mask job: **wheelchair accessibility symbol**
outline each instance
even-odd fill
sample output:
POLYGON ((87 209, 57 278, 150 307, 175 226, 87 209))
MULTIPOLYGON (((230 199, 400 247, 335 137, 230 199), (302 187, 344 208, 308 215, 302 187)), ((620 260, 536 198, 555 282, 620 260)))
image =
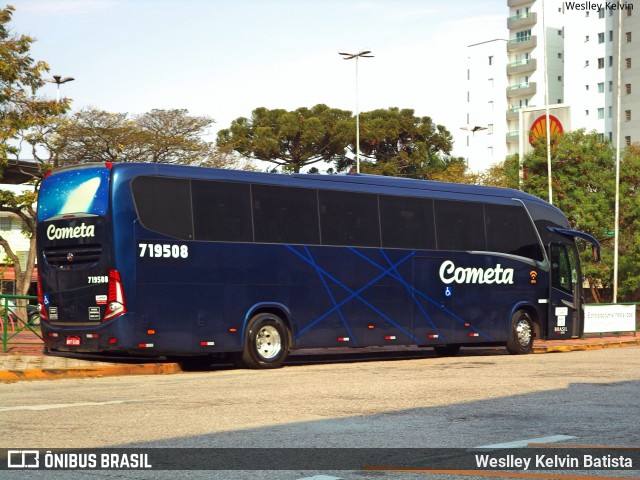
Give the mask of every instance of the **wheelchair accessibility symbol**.
POLYGON ((446 288, 445 286, 445 292, 444 292, 446 297, 451 297, 453 292, 451 287, 447 286, 446 288))

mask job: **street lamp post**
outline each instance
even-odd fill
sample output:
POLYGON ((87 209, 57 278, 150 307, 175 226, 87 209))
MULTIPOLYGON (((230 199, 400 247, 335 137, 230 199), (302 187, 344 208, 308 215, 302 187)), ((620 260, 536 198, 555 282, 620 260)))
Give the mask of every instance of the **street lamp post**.
POLYGON ((60 85, 75 80, 73 77, 65 77, 63 78, 59 75, 54 75, 52 79, 45 80, 51 83, 55 83, 57 85, 56 98, 56 102, 60 102, 60 85))
POLYGON ((357 53, 338 52, 340 53, 338 54, 343 56, 344 60, 348 60, 355 59, 356 61, 356 172, 360 174, 360 147, 359 143, 360 139, 359 116, 358 99, 358 62, 359 58, 371 58, 375 55, 370 55, 372 51, 368 50, 363 50, 357 53))
POLYGON ((468 133, 467 134, 467 155, 466 164, 468 168, 469 166, 469 162, 471 147, 469 140, 469 135, 468 131, 472 133, 472 137, 475 138, 475 132, 488 129, 489 128, 485 126, 475 125, 477 126, 466 125, 468 126, 460 127, 460 128, 468 133))

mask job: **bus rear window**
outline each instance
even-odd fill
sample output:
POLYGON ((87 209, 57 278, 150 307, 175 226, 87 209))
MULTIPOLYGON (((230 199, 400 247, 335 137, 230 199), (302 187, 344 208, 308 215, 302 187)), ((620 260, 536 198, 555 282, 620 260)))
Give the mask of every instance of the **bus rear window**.
POLYGON ((43 181, 38 198, 38 221, 43 221, 63 215, 81 215, 85 214, 102 216, 106 214, 108 207, 108 192, 110 169, 103 167, 89 167, 55 173, 43 181))

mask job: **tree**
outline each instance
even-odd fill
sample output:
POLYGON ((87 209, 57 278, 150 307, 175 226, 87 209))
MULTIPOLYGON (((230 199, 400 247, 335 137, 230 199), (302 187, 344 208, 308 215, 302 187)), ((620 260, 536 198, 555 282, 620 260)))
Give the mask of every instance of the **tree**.
POLYGON ((62 166, 90 162, 123 162, 139 160, 142 155, 143 145, 136 130, 133 125, 127 118, 127 114, 109 112, 93 109, 84 109, 69 117, 61 117, 55 126, 43 132, 38 140, 47 147, 47 151, 51 165, 55 168, 62 166))
MULTIPOLYGON (((59 102, 37 98, 36 93, 44 84, 43 74, 49 71, 48 65, 43 61, 35 62, 30 55, 30 49, 34 39, 28 36, 11 34, 9 26, 14 9, 9 6, 0 11, 0 171, 6 166, 10 157, 18 159, 21 142, 33 143, 33 134, 36 129, 43 129, 69 108, 69 100, 63 99, 59 102)), ((0 236, 0 243, 15 270, 16 290, 18 294, 24 295, 28 292, 35 261, 35 233, 36 227, 34 205, 41 176, 37 176, 31 183, 31 190, 19 195, 7 190, 0 191, 0 211, 9 212, 19 217, 23 223, 24 235, 31 239, 26 264, 23 269, 18 257, 6 240, 0 236)))
POLYGON ((221 152, 235 152, 248 158, 273 163, 289 172, 300 172, 302 168, 322 161, 327 162, 344 157, 349 139, 351 136, 352 112, 331 108, 320 103, 310 109, 303 107, 291 112, 281 109, 270 110, 263 107, 254 110, 250 119, 243 117, 234 120, 229 128, 218 131, 217 146, 221 152))
POLYGON ((155 109, 135 118, 134 123, 139 130, 143 145, 145 161, 153 163, 178 164, 194 164, 205 160, 211 151, 211 144, 203 140, 203 136, 214 121, 207 116, 189 116, 186 109, 165 110, 155 109))
MULTIPOLYGON (((583 130, 577 130, 560 136, 552 153, 552 173, 553 203, 565 213, 573 227, 594 236, 602 245, 602 262, 595 264, 589 252, 583 252, 583 274, 589 281, 593 298, 597 301, 605 300, 596 287, 601 284, 609 292, 611 288, 613 279, 613 261, 614 239, 609 233, 614 227, 615 193, 615 153, 613 147, 595 132, 587 133, 583 130)), ((637 239, 640 232, 640 209, 637 200, 640 187, 638 176, 640 169, 640 156, 635 148, 628 148, 621 164, 621 240, 620 245, 621 271, 625 271, 626 278, 636 278, 640 275, 638 257, 637 239)), ((544 199, 548 197, 546 147, 543 139, 534 146, 534 151, 524 157, 525 174, 523 189, 544 199)), ((638 291, 638 283, 631 282, 620 283, 620 295, 631 295, 638 291)))
POLYGON ((619 293, 625 296, 628 301, 640 302, 640 172, 640 142, 627 147, 621 160, 620 170, 620 218, 619 237, 620 241, 619 276, 619 293))
POLYGON ((30 56, 30 48, 35 39, 24 35, 19 36, 11 34, 9 26, 14 9, 9 6, 0 11, 0 167, 5 167, 8 156, 17 156, 19 149, 19 144, 33 127, 45 124, 52 118, 68 109, 68 100, 64 99, 60 102, 50 101, 35 98, 36 91, 44 85, 43 74, 49 71, 48 65, 43 61, 35 62, 30 56))
MULTIPOLYGON (((395 107, 387 109, 380 109, 360 114, 361 131, 360 138, 360 150, 366 160, 360 164, 363 172, 385 175, 427 179, 437 172, 443 173, 449 165, 459 163, 459 159, 448 158, 453 146, 452 136, 444 126, 435 124, 430 117, 416 117, 412 109, 401 109, 395 107)), ((338 166, 343 169, 353 163, 351 160, 338 166)), ((458 171, 461 165, 457 165, 458 171)))
POLYGON ((483 172, 479 175, 479 183, 483 185, 517 189, 520 187, 519 156, 518 154, 514 154, 509 156, 502 162, 492 165, 487 171, 483 172))
POLYGON ((470 184, 478 184, 480 175, 469 171, 466 161, 463 157, 445 157, 440 168, 433 169, 427 174, 429 179, 436 181, 461 183, 470 184))
POLYGON ((202 138, 214 120, 204 116, 190 116, 185 109, 163 110, 155 109, 130 119, 127 113, 112 113, 96 109, 84 109, 71 116, 60 118, 54 127, 41 130, 38 141, 45 145, 50 156, 50 161, 54 167, 79 163, 109 161, 114 162, 142 162, 176 164, 194 164, 205 162, 212 153, 212 145, 202 138))

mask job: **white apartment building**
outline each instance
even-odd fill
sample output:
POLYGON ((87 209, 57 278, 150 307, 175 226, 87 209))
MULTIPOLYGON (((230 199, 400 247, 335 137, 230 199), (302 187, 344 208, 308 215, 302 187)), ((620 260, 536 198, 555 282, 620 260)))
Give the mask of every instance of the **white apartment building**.
POLYGON ((509 40, 507 46, 508 61, 506 71, 508 85, 506 92, 508 107, 506 112, 507 130, 506 139, 507 155, 519 152, 520 131, 519 118, 520 110, 533 107, 543 108, 546 104, 555 105, 564 103, 564 33, 561 9, 553 8, 542 10, 543 2, 535 0, 508 0, 509 14, 507 21, 509 32, 509 40), (545 62, 547 73, 545 77, 545 62))
POLYGON ((465 146, 463 153, 470 170, 476 172, 485 170, 494 164, 503 161, 507 153, 504 139, 507 132, 507 126, 503 119, 503 115, 507 108, 507 99, 505 92, 507 85, 507 78, 505 72, 507 62, 506 51, 507 39, 496 39, 468 46, 467 71, 467 89, 466 94, 467 110, 465 124, 462 129, 466 131, 465 146))
MULTIPOLYGON (((595 130, 615 145, 617 138, 618 93, 620 93, 620 136, 622 148, 640 140, 640 37, 640 1, 638 11, 632 8, 620 10, 608 8, 611 4, 603 3, 601 10, 579 11, 565 8, 566 28, 566 50, 567 83, 565 87, 567 102, 576 107, 572 109, 572 122, 589 131, 595 130), (618 53, 620 53, 620 80, 618 83, 618 53)), ((634 2, 626 2, 634 8, 634 2)))
MULTIPOLYGON (((478 133, 471 137, 468 153, 470 167, 480 165, 482 169, 503 160, 505 156, 519 152, 521 131, 520 111, 543 109, 547 103, 552 108, 561 104, 568 107, 570 119, 567 123, 572 130, 583 128, 588 131, 596 131, 615 144, 617 135, 617 99, 620 92, 620 130, 622 147, 640 141, 640 0, 612 3, 524 0, 506 0, 509 11, 507 19, 508 41, 502 54, 506 65, 502 79, 492 73, 495 85, 505 80, 506 111, 497 108, 500 101, 498 92, 493 102, 496 107, 492 117, 484 121, 487 111, 484 105, 473 101, 473 91, 485 91, 487 75, 473 75, 473 71, 485 61, 487 54, 485 43, 495 43, 495 63, 500 63, 497 41, 475 44, 468 47, 471 76, 468 75, 468 91, 472 93, 468 102, 467 125, 492 126, 494 133, 505 125, 502 147, 496 135, 490 140, 495 158, 489 159, 486 153, 488 146, 480 147, 480 141, 490 141, 478 133), (620 39, 620 82, 617 77, 619 37, 620 39), (544 100, 547 87, 548 103, 544 100), (479 156, 480 160, 471 157, 479 156)), ((531 127, 524 124, 525 133, 531 127)))

